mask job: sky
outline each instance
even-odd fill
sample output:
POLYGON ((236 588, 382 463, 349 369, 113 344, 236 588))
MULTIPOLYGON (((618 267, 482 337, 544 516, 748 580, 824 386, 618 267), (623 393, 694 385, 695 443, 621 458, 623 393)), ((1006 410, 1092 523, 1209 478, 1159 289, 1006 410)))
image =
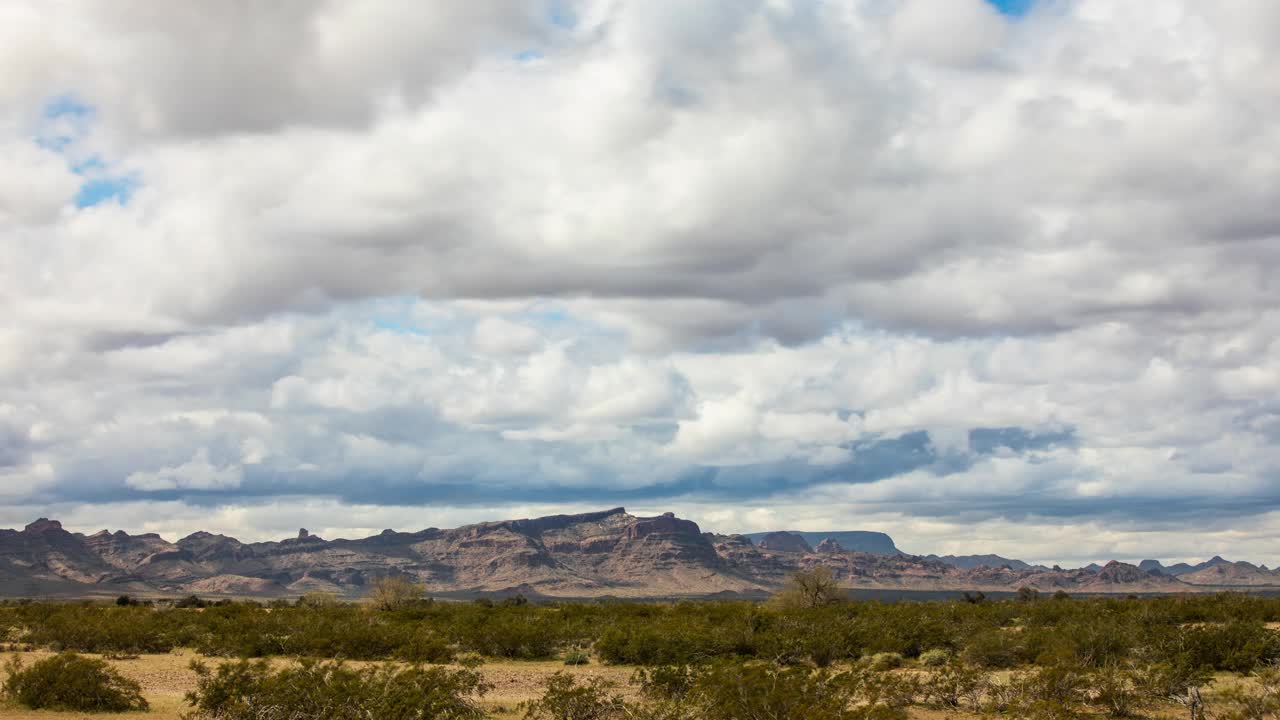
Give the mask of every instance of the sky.
POLYGON ((714 532, 881 529, 911 553, 987 553, 1047 562, 1227 557, 1280 564, 1280 51, 1280 4, 1269 0, 1004 0, 531 0, 185 3, 7 0, 0 15, 0 527, 54 516, 75 530, 157 531, 172 539, 201 528, 259 540, 309 530, 326 538, 622 506, 639 515, 673 511, 714 532))

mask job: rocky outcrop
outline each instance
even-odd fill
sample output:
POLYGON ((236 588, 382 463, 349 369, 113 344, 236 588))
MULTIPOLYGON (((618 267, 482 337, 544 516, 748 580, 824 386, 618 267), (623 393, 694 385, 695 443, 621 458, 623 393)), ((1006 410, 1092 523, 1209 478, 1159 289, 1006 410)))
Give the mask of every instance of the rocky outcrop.
POLYGON ((757 544, 762 549, 777 552, 810 553, 814 550, 802 536, 784 531, 768 533, 757 544))
POLYGON ((84 541, 87 547, 104 561, 114 567, 127 570, 136 568, 156 554, 176 551, 177 547, 153 533, 131 536, 123 531, 110 532, 106 529, 87 537, 84 541))
POLYGON ((814 548, 814 552, 818 554, 833 554, 844 553, 845 549, 838 542, 831 538, 825 538, 814 548))
MULTIPOLYGON (((839 543, 846 551, 878 555, 898 555, 905 554, 897 548, 893 539, 886 533, 866 531, 802 531, 788 530, 788 534, 801 536, 807 543, 815 546, 827 538, 839 543)), ((758 543, 773 532, 764 532, 748 535, 749 538, 758 543)))
POLYGON ((84 536, 70 533, 57 521, 41 518, 18 532, 8 533, 0 538, 0 558, 16 572, 36 580, 69 581, 80 583, 94 583, 119 573, 120 569, 108 564, 87 545, 84 536))

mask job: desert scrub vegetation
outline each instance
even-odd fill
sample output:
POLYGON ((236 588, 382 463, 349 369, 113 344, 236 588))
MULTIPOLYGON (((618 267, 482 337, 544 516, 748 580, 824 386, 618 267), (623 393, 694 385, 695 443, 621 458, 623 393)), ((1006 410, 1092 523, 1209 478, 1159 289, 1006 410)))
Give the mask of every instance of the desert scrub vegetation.
POLYGON ((629 701, 615 691, 614 687, 596 677, 582 682, 563 672, 548 679, 542 697, 522 704, 524 720, 777 720, 800 718, 807 720, 906 720, 900 698, 876 690, 867 694, 868 683, 859 682, 854 673, 755 662, 739 663, 722 661, 705 665, 657 668, 639 672, 635 679, 641 690, 641 698, 629 701))
POLYGON ((84 657, 67 651, 38 661, 26 668, 15 655, 6 664, 7 677, 3 685, 4 698, 30 709, 64 710, 88 712, 123 712, 148 710, 148 703, 142 696, 139 684, 122 676, 104 661, 84 657))
POLYGON ((1090 671, 1131 666, 1192 668, 1246 674, 1280 660, 1280 634, 1265 624, 1280 622, 1280 598, 1225 594, 1193 597, 952 601, 884 603, 836 601, 793 604, 738 602, 623 603, 615 602, 433 602, 421 598, 375 605, 346 603, 331 597, 308 596, 300 602, 191 602, 144 605, 105 603, 34 603, 0 605, 0 638, 11 644, 54 650, 131 655, 189 648, 209 657, 250 658, 285 656, 377 661, 395 659, 413 663, 447 663, 464 654, 511 660, 557 660, 580 650, 607 664, 651 666, 699 664, 719 660, 761 660, 780 665, 836 667, 866 658, 875 663, 932 669, 956 661, 986 671, 1027 669, 1073 662, 1090 671))
POLYGON ((188 716, 192 720, 421 720, 481 720, 487 716, 476 702, 491 688, 475 669, 393 665, 388 663, 356 669, 338 661, 303 660, 293 666, 274 669, 265 661, 222 662, 215 670, 199 662, 192 663, 198 677, 196 689, 186 696, 194 711, 188 716))

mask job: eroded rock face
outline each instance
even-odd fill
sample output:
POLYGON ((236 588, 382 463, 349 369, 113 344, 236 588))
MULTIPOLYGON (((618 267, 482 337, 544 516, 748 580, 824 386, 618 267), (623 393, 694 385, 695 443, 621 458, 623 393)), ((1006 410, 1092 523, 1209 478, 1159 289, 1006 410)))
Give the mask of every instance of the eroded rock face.
POLYGON ((1091 571, 980 565, 965 569, 932 557, 850 551, 830 537, 812 549, 803 537, 789 532, 770 533, 756 545, 746 536, 703 533, 697 524, 668 513, 654 517, 637 517, 617 508, 600 512, 474 524, 454 529, 429 529, 416 532, 384 531, 370 538, 327 540, 302 530, 294 537, 275 542, 245 543, 227 536, 198 531, 172 544, 157 535, 102 531, 89 536, 67 532, 56 520, 40 519, 20 531, 0 531, 0 594, 17 595, 36 587, 72 593, 135 591, 273 596, 318 591, 359 596, 376 577, 405 574, 423 585, 428 593, 517 591, 559 597, 666 597, 768 592, 781 586, 792 573, 825 565, 845 587, 875 589, 1012 591, 1023 586, 1089 592, 1178 592, 1215 589, 1225 586, 1280 586, 1280 576, 1268 569, 1216 559, 1202 565, 1191 583, 1115 561, 1091 571))
POLYGON ((110 532, 103 530, 83 540, 87 547, 104 561, 114 567, 126 570, 133 570, 158 553, 174 552, 179 548, 164 540, 158 534, 147 534, 131 536, 123 531, 110 532))
POLYGON ((818 554, 839 554, 845 552, 844 548, 836 541, 830 538, 825 538, 815 547, 814 552, 818 554))

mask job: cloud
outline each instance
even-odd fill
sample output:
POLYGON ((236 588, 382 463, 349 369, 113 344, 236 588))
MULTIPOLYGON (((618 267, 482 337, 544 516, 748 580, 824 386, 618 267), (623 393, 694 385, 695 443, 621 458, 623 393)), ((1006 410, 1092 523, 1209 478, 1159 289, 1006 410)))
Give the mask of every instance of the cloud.
POLYGON ((734 522, 896 522, 947 548, 974 522, 996 548, 1059 525, 1091 531, 1106 518, 1108 548, 1171 540, 1165 522, 1237 520, 1260 533, 1279 506, 1280 346, 1278 163, 1278 11, 1262 4, 1077 0, 1005 16, 978 0, 772 1, 581 0, 565 3, 302 3, 196 8, 7 2, 0 16, 0 422, 0 466, 9 516, 91 507, 178 507, 193 524, 212 506, 236 527, 266 521, 259 508, 304 502, 342 528, 340 507, 376 508, 356 528, 413 518, 397 505, 455 507, 467 517, 522 508, 638 503, 734 522))
POLYGON ((240 467, 230 465, 219 467, 210 462, 208 448, 200 448, 189 461, 174 467, 168 467, 149 472, 137 471, 130 474, 125 478, 125 484, 129 487, 145 492, 180 489, 185 490, 223 490, 239 488, 244 474, 240 467))
POLYGON ((999 47, 1007 28, 1006 22, 995 8, 985 0, 907 0, 898 8, 890 24, 892 42, 906 54, 942 64, 964 66, 986 59, 999 47))

